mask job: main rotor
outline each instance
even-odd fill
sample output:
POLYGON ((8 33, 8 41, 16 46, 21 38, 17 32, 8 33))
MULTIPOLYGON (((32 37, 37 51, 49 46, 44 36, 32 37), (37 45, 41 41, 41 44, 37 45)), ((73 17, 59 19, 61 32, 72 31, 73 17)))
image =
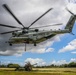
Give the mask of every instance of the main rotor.
POLYGON ((48 10, 39 17, 34 21, 27 27, 24 26, 24 25, 14 14, 7 4, 3 4, 3 6, 5 9, 6 10, 7 10, 10 15, 16 20, 18 24, 22 26, 22 27, 11 26, 9 25, 0 24, 0 26, 2 26, 12 28, 19 28, 19 30, 10 31, 1 33, 0 34, 3 34, 12 33, 16 31, 21 31, 21 29, 23 33, 27 33, 25 32, 31 29, 35 29, 35 31, 38 31, 38 28, 46 27, 51 26, 61 25, 63 23, 51 25, 36 27, 32 28, 29 28, 33 25, 40 19, 53 9, 53 8, 48 9, 48 10))

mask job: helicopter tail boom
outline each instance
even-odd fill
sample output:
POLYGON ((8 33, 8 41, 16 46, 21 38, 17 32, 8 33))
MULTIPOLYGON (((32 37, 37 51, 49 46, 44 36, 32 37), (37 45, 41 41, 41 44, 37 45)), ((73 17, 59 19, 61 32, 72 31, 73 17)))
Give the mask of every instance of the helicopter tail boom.
POLYGON ((72 14, 67 24, 66 25, 65 29, 69 29, 69 32, 72 32, 73 27, 76 19, 76 15, 73 14, 75 13, 73 13, 69 10, 67 8, 67 11, 71 14, 72 14))

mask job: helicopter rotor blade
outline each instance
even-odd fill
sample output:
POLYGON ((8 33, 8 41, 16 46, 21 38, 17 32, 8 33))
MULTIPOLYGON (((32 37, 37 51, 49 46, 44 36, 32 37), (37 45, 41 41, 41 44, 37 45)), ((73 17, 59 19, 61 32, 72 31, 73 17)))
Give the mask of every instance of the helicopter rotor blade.
POLYGON ((12 31, 4 32, 0 33, 1 35, 6 34, 12 33, 20 30, 14 30, 12 31))
POLYGON ((0 24, 0 26, 12 28, 17 28, 22 29, 20 27, 12 26, 8 25, 0 24))
POLYGON ((31 24, 28 28, 30 27, 35 23, 41 18, 45 15, 54 8, 51 8, 48 10, 43 14, 39 17, 33 22, 31 24))
POLYGON ((11 10, 7 4, 3 4, 3 6, 12 16, 18 23, 24 27, 25 27, 18 19, 11 10))
POLYGON ((67 7, 66 9, 67 11, 74 16, 74 12, 73 14, 67 7))
POLYGON ((62 25, 62 23, 58 24, 54 24, 50 25, 42 26, 31 28, 29 29, 41 28, 45 27, 54 26, 62 25))

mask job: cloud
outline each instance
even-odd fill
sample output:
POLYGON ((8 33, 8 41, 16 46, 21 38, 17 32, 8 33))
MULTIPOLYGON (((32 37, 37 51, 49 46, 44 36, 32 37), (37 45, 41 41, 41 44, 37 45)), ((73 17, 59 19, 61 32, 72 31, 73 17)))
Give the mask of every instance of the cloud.
POLYGON ((56 60, 51 61, 50 65, 51 64, 57 65, 68 64, 72 62, 76 62, 76 58, 72 58, 68 61, 64 60, 60 60, 56 61, 56 60))
POLYGON ((50 63, 56 65, 68 64, 69 63, 65 60, 60 60, 58 61, 54 60, 50 63))
POLYGON ((76 51, 70 53, 75 54, 76 54, 76 51))
POLYGON ((68 45, 59 50, 59 53, 67 52, 68 51, 72 51, 76 49, 76 39, 72 40, 69 44, 68 42, 68 45))
POLYGON ((51 52, 55 49, 51 48, 48 50, 48 48, 46 50, 46 47, 48 47, 53 44, 54 43, 50 40, 43 42, 39 44, 38 43, 36 47, 35 47, 31 45, 27 47, 26 48, 27 52, 38 53, 40 53, 51 52), (49 43, 49 41, 50 41, 50 42, 49 43))
POLYGON ((76 4, 76 0, 65 0, 69 3, 76 4))
POLYGON ((25 62, 29 62, 33 65, 36 64, 40 66, 45 65, 47 63, 42 59, 37 58, 35 59, 31 58, 27 58, 25 61, 25 62))
POLYGON ((76 7, 75 9, 76 5, 76 4, 71 3, 70 2, 67 6, 70 11, 71 9, 73 13, 76 14, 76 7))
POLYGON ((76 58, 71 58, 70 62, 76 62, 76 58))
POLYGON ((76 62, 76 58, 72 58, 68 61, 64 60, 57 60, 59 61, 54 60, 50 62, 46 62, 42 59, 38 58, 33 59, 35 58, 28 58, 24 61, 26 62, 30 62, 32 65, 37 64, 39 66, 52 65, 52 64, 57 65, 68 64, 72 62, 76 62))
POLYGON ((23 52, 26 52, 24 51, 24 47, 23 47, 20 45, 20 46, 19 45, 15 45, 15 46, 7 46, 6 44, 4 48, 2 48, 3 46, 0 49, 0 55, 10 56, 9 55, 16 55, 16 56, 21 56, 23 52), (3 49, 1 50, 1 49, 3 49))

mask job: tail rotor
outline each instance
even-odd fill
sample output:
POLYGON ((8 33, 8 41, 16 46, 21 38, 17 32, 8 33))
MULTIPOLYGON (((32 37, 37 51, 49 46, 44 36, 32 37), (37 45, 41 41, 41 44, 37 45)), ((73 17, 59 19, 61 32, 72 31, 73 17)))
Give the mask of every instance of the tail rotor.
POLYGON ((67 7, 66 9, 71 15, 76 16, 75 14, 71 12, 67 7))

